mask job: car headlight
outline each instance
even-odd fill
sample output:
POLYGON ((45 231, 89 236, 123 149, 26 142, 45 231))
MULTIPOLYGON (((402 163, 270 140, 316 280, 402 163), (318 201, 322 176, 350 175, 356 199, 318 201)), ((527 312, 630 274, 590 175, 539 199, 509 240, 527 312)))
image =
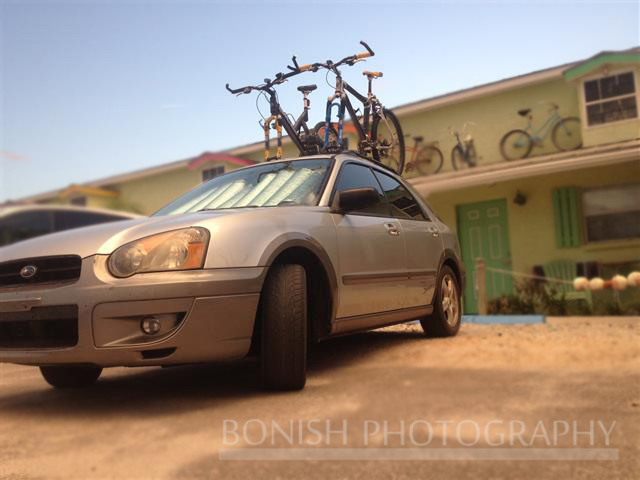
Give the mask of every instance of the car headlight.
POLYGON ((116 277, 121 278, 129 277, 138 273, 199 269, 203 267, 210 233, 205 229, 200 227, 191 227, 183 229, 171 231, 143 238, 120 247, 111 254, 108 260, 108 267, 111 274, 116 277))

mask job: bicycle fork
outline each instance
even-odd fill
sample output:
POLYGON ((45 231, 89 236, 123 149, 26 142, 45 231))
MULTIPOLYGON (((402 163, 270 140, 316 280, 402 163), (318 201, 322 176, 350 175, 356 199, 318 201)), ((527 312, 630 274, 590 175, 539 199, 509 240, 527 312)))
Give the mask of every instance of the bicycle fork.
POLYGON ((275 126, 277 134, 277 144, 275 160, 281 159, 283 155, 282 142, 282 127, 278 115, 273 115, 264 120, 264 162, 274 159, 274 157, 270 157, 270 133, 271 123, 275 121, 275 126))
POLYGON ((340 102, 334 102, 336 96, 329 98, 327 103, 325 123, 324 147, 326 150, 329 146, 330 132, 332 113, 334 105, 338 107, 338 127, 337 132, 338 136, 337 141, 337 147, 340 148, 342 144, 344 122, 345 110, 345 104, 340 96, 340 102))

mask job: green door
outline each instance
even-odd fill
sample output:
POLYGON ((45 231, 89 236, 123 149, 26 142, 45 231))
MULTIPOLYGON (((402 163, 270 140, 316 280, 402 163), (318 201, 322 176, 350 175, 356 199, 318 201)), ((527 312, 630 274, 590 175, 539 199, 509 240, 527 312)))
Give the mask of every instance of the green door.
MULTIPOLYGON (((507 205, 505 198, 494 200, 457 206, 458 233, 464 264, 468 273, 465 292, 465 312, 472 313, 477 313, 477 301, 475 287, 476 281, 475 262, 479 257, 484 258, 487 267, 511 271, 510 248, 508 230, 507 205)), ((487 296, 489 300, 512 292, 513 284, 511 275, 502 273, 487 271, 486 285, 487 296)))

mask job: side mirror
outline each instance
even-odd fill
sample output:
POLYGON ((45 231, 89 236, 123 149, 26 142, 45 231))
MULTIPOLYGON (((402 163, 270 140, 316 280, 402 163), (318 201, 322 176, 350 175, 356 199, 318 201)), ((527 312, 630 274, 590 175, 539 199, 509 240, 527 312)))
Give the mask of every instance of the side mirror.
POLYGON ((335 201, 335 212, 344 214, 351 211, 362 210, 374 205, 379 202, 379 194, 374 188, 370 187, 364 188, 356 188, 339 191, 335 201))

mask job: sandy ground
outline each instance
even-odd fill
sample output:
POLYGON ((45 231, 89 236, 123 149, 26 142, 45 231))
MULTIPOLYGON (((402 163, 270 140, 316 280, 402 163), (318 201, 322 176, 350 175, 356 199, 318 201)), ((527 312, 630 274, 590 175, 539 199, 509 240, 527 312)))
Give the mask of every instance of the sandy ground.
MULTIPOLYGON (((457 338, 426 340, 415 325, 395 327, 329 341, 318 346, 312 354, 307 389, 297 393, 263 393, 255 387, 256 365, 250 361, 232 365, 108 370, 94 387, 78 391, 56 391, 46 385, 35 368, 0 364, 0 477, 6 479, 62 478, 66 479, 147 478, 364 478, 572 478, 617 479, 640 478, 640 323, 596 322, 574 325, 496 326, 464 325, 457 338), (388 423, 389 431, 398 431, 402 420, 407 425, 422 419, 434 426, 433 441, 426 448, 442 448, 444 434, 435 421, 452 421, 453 428, 465 420, 475 421, 483 430, 490 420, 503 421, 494 432, 507 432, 511 421, 522 421, 526 427, 525 441, 531 438, 536 425, 542 421, 550 436, 554 421, 578 422, 580 431, 589 431, 589 420, 600 421, 608 428, 615 421, 608 448, 618 448, 619 460, 595 461, 220 461, 219 449, 224 446, 223 421, 234 420, 242 427, 251 418, 269 425, 272 420, 288 431, 291 419, 296 426, 317 418, 338 431, 347 420, 347 444, 351 447, 364 447, 364 422, 388 423)), ((399 436, 378 435, 369 437, 369 446, 402 448, 399 436)), ((282 435, 275 435, 273 442, 261 446, 284 448, 291 446, 282 435)), ((596 425, 594 447, 605 447, 603 434, 596 425)), ((343 448, 341 434, 330 435, 331 447, 343 448)), ((589 435, 582 435, 575 446, 590 449, 589 435)), ((570 434, 558 440, 559 447, 573 447, 570 434)), ((462 447, 453 431, 446 447, 462 447)), ((462 442, 473 438, 473 430, 461 429, 462 442)), ((256 441, 256 429, 248 429, 247 441, 256 441)), ((537 437, 532 446, 546 447, 544 438, 537 437)), ((306 429, 301 437, 305 443, 314 438, 306 429)), ((474 447, 489 447, 484 435, 474 447)), ((405 447, 414 447, 405 431, 405 447)), ((242 438, 234 447, 250 446, 242 438)))

